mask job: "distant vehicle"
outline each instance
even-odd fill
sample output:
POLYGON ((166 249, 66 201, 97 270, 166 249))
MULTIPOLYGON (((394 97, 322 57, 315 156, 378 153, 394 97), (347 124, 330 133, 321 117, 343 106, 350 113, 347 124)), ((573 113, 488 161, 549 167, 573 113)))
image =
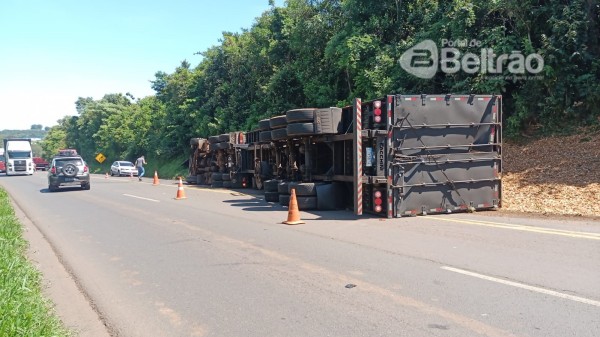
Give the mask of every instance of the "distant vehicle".
POLYGON ((90 190, 90 178, 88 166, 80 156, 57 156, 52 159, 51 167, 48 173, 48 189, 52 192, 57 191, 62 186, 79 186, 84 190, 90 190))
POLYGON ((115 161, 111 166, 111 176, 131 176, 129 175, 137 176, 138 174, 137 169, 132 162, 126 161, 115 161))
POLYGON ((35 170, 35 165, 33 162, 33 154, 31 146, 31 140, 28 138, 6 138, 4 141, 4 153, 6 170, 5 168, 6 175, 32 175, 35 170))
POLYGON ((40 157, 34 157, 33 160, 35 167, 36 170, 41 170, 45 171, 48 170, 49 166, 49 164, 47 161, 40 157))
POLYGON ((6 168, 4 154, 4 148, 0 148, 0 173, 2 173, 6 172, 6 168))
POLYGON ((77 150, 75 149, 61 149, 60 151, 59 149, 57 156, 78 156, 77 150))

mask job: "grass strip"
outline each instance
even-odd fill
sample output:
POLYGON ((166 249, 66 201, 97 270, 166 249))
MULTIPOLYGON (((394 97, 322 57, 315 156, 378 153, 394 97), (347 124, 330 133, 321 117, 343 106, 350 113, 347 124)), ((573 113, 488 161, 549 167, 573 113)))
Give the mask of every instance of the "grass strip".
POLYGON ((0 188, 0 336, 50 337, 55 336, 72 336, 73 334, 63 326, 60 320, 53 310, 51 302, 42 295, 42 278, 40 273, 26 257, 27 242, 22 235, 23 228, 18 220, 10 203, 8 195, 4 189, 0 188))

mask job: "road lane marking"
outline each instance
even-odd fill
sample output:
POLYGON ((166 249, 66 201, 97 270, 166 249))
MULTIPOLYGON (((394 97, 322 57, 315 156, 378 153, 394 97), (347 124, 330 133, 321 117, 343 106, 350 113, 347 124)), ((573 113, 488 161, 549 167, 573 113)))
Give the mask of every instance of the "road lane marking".
POLYGON ((546 234, 563 236, 575 238, 581 238, 595 240, 600 240, 600 233, 583 232, 554 229, 512 224, 493 222, 476 220, 456 219, 452 219, 439 217, 435 217, 436 220, 459 223, 476 225, 490 227, 509 229, 523 231, 546 234))
POLYGON ((140 199, 148 201, 157 202, 161 202, 158 200, 152 199, 136 196, 128 194, 123 194, 124 196, 140 199))
POLYGON ((595 306, 600 307, 600 301, 597 301, 567 294, 539 287, 537 287, 517 282, 511 281, 506 280, 485 275, 447 266, 443 266, 441 269, 465 275, 475 277, 481 279, 498 283, 511 286, 536 292, 557 297, 595 306))

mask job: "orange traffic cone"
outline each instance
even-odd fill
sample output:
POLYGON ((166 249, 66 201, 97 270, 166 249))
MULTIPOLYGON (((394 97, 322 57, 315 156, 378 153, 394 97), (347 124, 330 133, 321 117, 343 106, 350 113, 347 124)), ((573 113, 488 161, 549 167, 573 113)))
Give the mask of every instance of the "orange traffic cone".
POLYGON ((153 181, 153 185, 158 185, 160 184, 159 181, 156 169, 155 172, 153 181))
POLYGON ((108 179, 108 173, 105 173, 105 179, 108 179))
POLYGON ((285 224, 292 225, 304 224, 306 223, 300 220, 300 216, 296 195, 295 189, 291 189, 290 201, 289 203, 288 212, 288 216, 287 221, 282 222, 285 224))
POLYGON ((185 193, 184 191, 181 177, 179 177, 179 180, 177 194, 175 199, 178 200, 182 199, 186 199, 185 193))

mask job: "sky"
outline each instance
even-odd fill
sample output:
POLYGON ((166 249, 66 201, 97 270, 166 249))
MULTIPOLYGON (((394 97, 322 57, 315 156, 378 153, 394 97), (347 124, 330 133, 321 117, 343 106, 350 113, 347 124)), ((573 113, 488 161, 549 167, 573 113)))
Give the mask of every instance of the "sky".
MULTIPOLYGON (((1 0, 0 5, 0 117, 0 130, 30 129, 35 123, 50 128, 64 117, 77 114, 74 103, 80 97, 99 99, 110 93, 130 93, 137 98, 154 95, 150 82, 158 70, 171 73, 185 59, 195 67, 201 60, 201 55, 194 55, 218 44, 223 32, 239 32, 244 28, 250 28, 257 17, 270 8, 267 0, 171 0, 167 1, 147 0, 106 0, 102 1, 60 0, 1 0)), ((283 6, 283 0, 277 0, 276 5, 283 6)))

